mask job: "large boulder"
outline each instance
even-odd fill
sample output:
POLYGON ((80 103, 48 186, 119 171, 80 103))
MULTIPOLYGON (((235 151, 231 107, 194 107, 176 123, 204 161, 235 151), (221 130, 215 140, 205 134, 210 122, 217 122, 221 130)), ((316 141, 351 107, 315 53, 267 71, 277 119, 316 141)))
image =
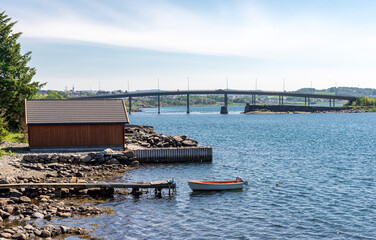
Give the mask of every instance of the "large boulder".
POLYGON ((190 140, 184 140, 182 143, 183 147, 184 146, 190 147, 197 146, 197 142, 190 140))
POLYGON ((19 199, 20 202, 23 203, 31 203, 31 199, 29 197, 25 196, 21 196, 19 199))
POLYGON ((92 158, 92 156, 88 155, 86 156, 81 158, 81 162, 85 163, 89 162, 92 158))
POLYGON ((131 158, 135 157, 135 153, 133 151, 129 150, 125 151, 124 150, 123 155, 126 156, 127 158, 131 158))
POLYGON ((116 158, 112 158, 110 159, 103 164, 120 164, 119 160, 115 159, 116 158))
POLYGON ((43 214, 38 212, 34 212, 31 217, 34 218, 44 218, 44 215, 43 214))

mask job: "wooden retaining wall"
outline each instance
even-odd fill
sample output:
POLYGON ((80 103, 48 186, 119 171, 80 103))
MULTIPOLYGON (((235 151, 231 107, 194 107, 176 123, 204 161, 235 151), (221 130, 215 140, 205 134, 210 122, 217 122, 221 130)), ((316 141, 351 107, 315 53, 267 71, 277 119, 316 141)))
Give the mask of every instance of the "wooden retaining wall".
POLYGON ((213 156, 211 147, 185 147, 183 148, 162 148, 142 149, 134 150, 136 157, 140 163, 173 163, 196 162, 211 162, 213 156))

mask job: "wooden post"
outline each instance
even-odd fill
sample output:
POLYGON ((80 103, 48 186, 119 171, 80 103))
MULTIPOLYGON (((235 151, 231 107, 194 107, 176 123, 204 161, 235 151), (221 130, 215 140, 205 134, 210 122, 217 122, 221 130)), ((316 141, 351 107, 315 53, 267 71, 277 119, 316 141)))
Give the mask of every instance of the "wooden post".
POLYGON ((160 114, 160 95, 158 95, 158 114, 160 114))

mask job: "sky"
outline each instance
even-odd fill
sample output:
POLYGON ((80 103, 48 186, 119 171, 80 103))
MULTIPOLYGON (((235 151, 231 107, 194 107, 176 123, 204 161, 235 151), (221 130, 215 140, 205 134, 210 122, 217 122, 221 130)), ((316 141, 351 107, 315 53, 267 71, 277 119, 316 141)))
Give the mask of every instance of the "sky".
POLYGON ((44 89, 66 90, 73 87, 77 90, 146 90, 159 88, 164 90, 189 89, 226 89, 257 90, 291 91, 306 87, 321 89, 338 86, 372 88, 376 88, 376 0, 317 0, 313 1, 297 0, 179 0, 172 1, 153 0, 0 0, 0 11, 5 11, 7 15, 17 22, 13 31, 23 33, 19 39, 23 52, 32 51, 32 59, 29 64, 38 71, 33 80, 47 83, 44 89))

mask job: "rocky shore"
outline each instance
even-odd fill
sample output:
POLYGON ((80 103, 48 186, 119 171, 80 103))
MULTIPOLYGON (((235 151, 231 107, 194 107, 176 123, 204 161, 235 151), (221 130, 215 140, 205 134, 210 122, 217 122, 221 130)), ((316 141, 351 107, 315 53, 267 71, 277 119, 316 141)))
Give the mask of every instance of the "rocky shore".
POLYGON ((333 107, 311 106, 303 106, 281 105, 253 105, 247 104, 245 108, 244 114, 287 114, 291 113, 291 114, 295 113, 299 114, 300 113, 356 113, 373 112, 364 109, 360 107, 359 108, 347 107, 333 107))
MULTIPOLYGON (((70 235, 78 235, 87 239, 93 239, 88 230, 83 228, 51 225, 40 226, 39 218, 47 222, 54 218, 69 218, 75 216, 92 216, 110 212, 110 209, 97 207, 96 197, 114 195, 113 190, 93 189, 62 189, 0 189, 0 239, 18 239, 63 238, 70 235)), ((73 153, 34 154, 26 153, 14 154, 3 156, 0 161, 0 184, 20 183, 61 182, 93 182, 115 180, 118 176, 122 176, 127 169, 139 165, 132 150, 118 151, 107 150, 99 152, 73 153)))
POLYGON ((141 147, 148 148, 158 148, 179 147, 198 147, 198 142, 190 138, 186 135, 176 136, 167 136, 163 134, 156 133, 152 126, 133 126, 131 127, 127 127, 125 131, 125 135, 127 136, 125 140, 126 144, 135 144, 141 147))

